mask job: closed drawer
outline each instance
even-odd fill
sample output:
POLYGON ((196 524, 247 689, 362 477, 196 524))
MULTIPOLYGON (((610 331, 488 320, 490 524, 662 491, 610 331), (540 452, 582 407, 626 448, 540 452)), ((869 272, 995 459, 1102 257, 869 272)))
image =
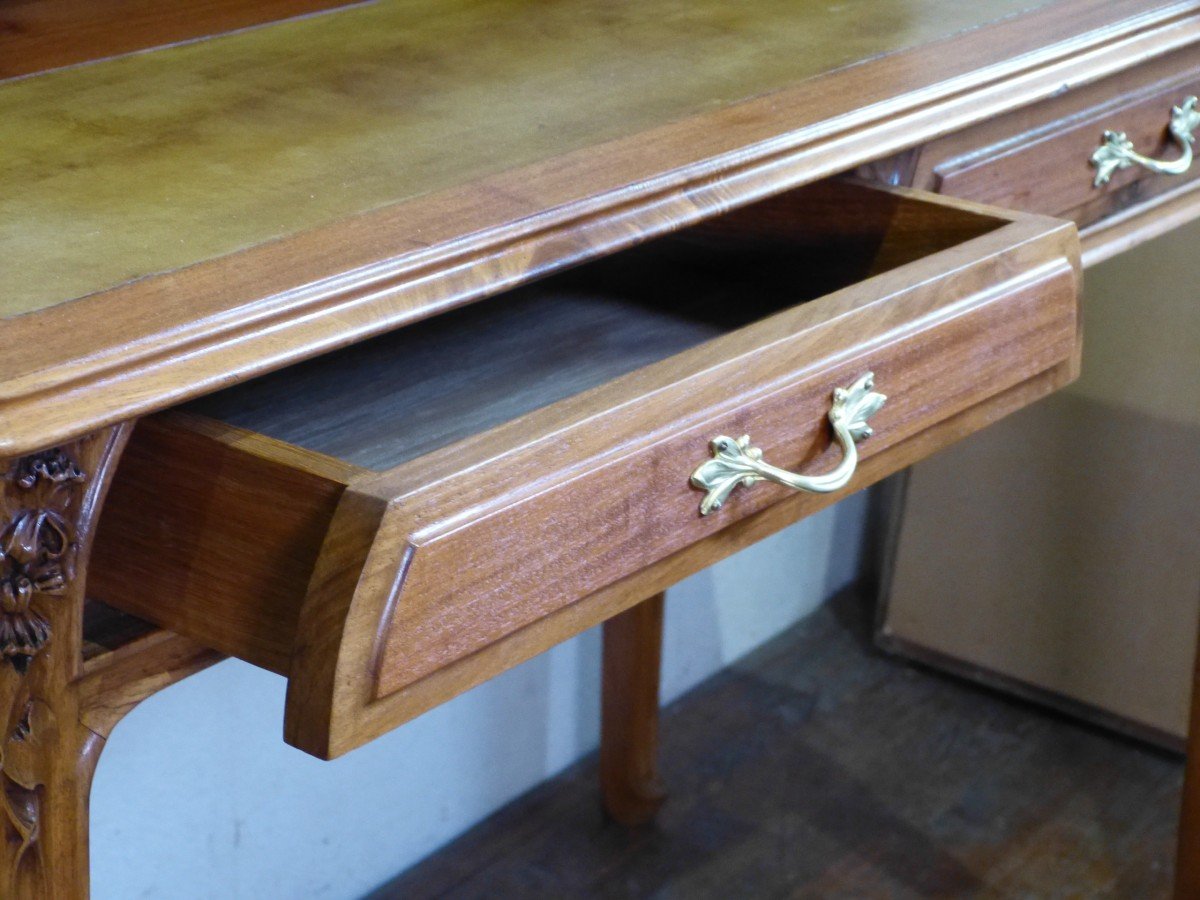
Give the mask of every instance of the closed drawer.
POLYGON ((289 677, 286 738, 317 756, 335 756, 632 604, 642 597, 1072 379, 1078 346, 1076 232, 1070 224, 921 195, 834 182, 794 191, 703 225, 223 392, 139 424, 107 503, 89 585, 98 599, 289 677), (800 493, 771 481, 732 487, 722 506, 702 515, 705 492, 692 478, 719 436, 748 436, 766 463, 802 474, 844 470, 853 447, 858 466, 838 495, 800 493), (829 415, 835 389, 851 386, 869 372, 887 401, 869 420, 875 434, 843 447, 832 439, 829 415))
MULTIPOLYGON (((1072 219, 1085 234, 1085 244, 1099 241, 1105 226, 1157 207, 1169 197, 1190 192, 1200 174, 1200 163, 1176 174, 1159 173, 1137 164, 1113 168, 1102 185, 1095 182, 1101 170, 1092 157, 1106 141, 1105 132, 1122 132, 1135 152, 1154 160, 1172 163, 1184 157, 1184 146, 1170 131, 1174 109, 1200 93, 1200 50, 1188 49, 1143 65, 931 143, 920 150, 912 184, 941 193, 1005 207, 1072 219)), ((1177 217, 1159 214, 1165 224, 1178 224, 1177 217)))

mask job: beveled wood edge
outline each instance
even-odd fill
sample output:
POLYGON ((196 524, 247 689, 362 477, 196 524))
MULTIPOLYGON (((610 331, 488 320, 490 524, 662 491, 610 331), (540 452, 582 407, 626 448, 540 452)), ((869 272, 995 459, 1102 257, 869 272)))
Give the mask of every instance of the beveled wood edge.
POLYGON ((11 349, 0 362, 0 454, 13 455, 198 395, 345 344, 778 192, 848 169, 1053 94, 1067 84, 1082 84, 1200 39, 1200 3, 1190 0, 1146 10, 1134 0, 1102 4, 1086 0, 1069 0, 937 43, 958 50, 929 57, 927 46, 850 66, 777 93, 450 191, 378 211, 157 278, 150 278, 4 323, 11 349), (156 329, 133 339, 107 332, 105 308, 153 296, 156 329), (421 216, 442 223, 427 246, 396 256, 380 251, 378 234, 415 233, 400 226, 421 216), (486 225, 486 200, 526 194, 533 183, 542 194, 544 212, 508 209, 501 225, 486 225), (601 152, 612 167, 582 196, 576 184, 579 167, 601 152), (683 166, 670 158, 669 145, 703 148, 710 154, 683 166), (893 87, 897 96, 879 102, 879 85, 893 87), (1029 51, 1029 33, 1052 44, 1029 51), (976 68, 964 67, 963 57, 989 60, 976 68), (239 276, 259 272, 239 287, 239 276), (924 49, 923 67, 912 61, 924 49))
MULTIPOLYGON (((1040 215, 1016 213, 968 201, 910 189, 872 186, 872 190, 915 197, 932 205, 955 208, 1007 221, 995 230, 780 312, 749 326, 712 338, 701 345, 508 421, 439 450, 435 459, 422 457, 381 472, 372 472, 352 483, 352 489, 388 503, 413 503, 433 497, 445 482, 482 465, 495 465, 498 460, 539 450, 541 465, 557 465, 564 450, 575 456, 584 448, 563 441, 564 435, 595 417, 597 409, 614 410, 666 390, 687 390, 686 382, 704 378, 721 367, 735 366, 769 346, 898 299, 942 279, 957 277, 1000 256, 1015 259, 1053 247, 1056 255, 1048 262, 1029 266, 1017 280, 1037 278, 1036 269, 1066 261, 1078 275, 1080 266, 1077 233, 1073 223, 1040 215), (501 455, 494 448, 501 442, 508 447, 501 455)), ((591 447, 590 465, 626 454, 630 442, 609 433, 603 447, 591 447)), ((790 366, 782 381, 789 382, 828 361, 824 358, 790 366)), ((638 443, 654 441, 678 423, 667 423, 653 433, 641 430, 633 437, 638 443)), ((764 382, 754 390, 766 394, 778 388, 777 382, 764 382)), ((480 492, 493 496, 495 484, 480 484, 480 492)), ((1003 285, 1011 287, 1011 277, 1003 285)))
POLYGON ((83 673, 78 682, 80 724, 102 737, 109 735, 118 722, 139 703, 156 693, 224 659, 224 655, 193 640, 163 629, 156 629, 124 645, 85 662, 83 673))
MULTIPOLYGON (((442 672, 428 676, 412 687, 379 699, 373 698, 381 639, 391 620, 389 605, 395 602, 414 548, 397 524, 397 509, 424 507, 426 490, 436 490, 438 475, 419 459, 350 484, 336 512, 301 608, 285 709, 285 741, 316 756, 332 758, 364 742, 358 721, 372 709, 405 709, 403 698, 427 683, 442 684, 442 672), (414 481, 421 485, 415 492, 408 487, 414 481)), ((1078 296, 1079 259, 1073 224, 1037 215, 1008 214, 1013 220, 1001 228, 822 298, 855 300, 869 284, 882 299, 912 288, 912 271, 937 264, 936 278, 945 277, 996 253, 1016 254, 1032 243, 1056 244, 1057 257, 1014 278, 1027 279, 1065 259, 1075 277, 1078 296), (944 266, 947 256, 955 265, 944 266)), ((609 391, 616 396, 603 404, 617 408, 638 397, 677 384, 673 360, 694 358, 696 351, 690 351, 502 425, 487 434, 509 431, 526 438, 501 455, 489 454, 489 462, 542 450, 548 454, 561 450, 563 433, 593 417, 598 397, 609 391), (647 372, 655 372, 662 384, 656 389, 644 383, 647 372)), ((475 439, 466 439, 439 453, 440 478, 481 465, 485 460, 473 456, 475 439)), ((745 353, 737 332, 706 344, 706 353, 723 358, 712 364, 732 364, 745 353)), ((906 190, 890 188, 944 205, 991 212, 990 206, 906 190)), ((878 453, 864 454, 862 467, 878 457, 891 458, 917 438, 913 436, 878 453)), ((522 483, 491 500, 500 506, 513 502, 530 489, 522 483)), ((1065 367, 1071 381, 1078 373, 1078 332, 1074 358, 1065 367)), ((627 453, 628 441, 613 440, 609 455, 627 453)), ((578 464, 562 467, 563 478, 574 478, 578 464)), ((497 489, 496 478, 484 478, 490 492, 497 489)), ((654 442, 660 434, 641 434, 642 441, 654 442)), ((818 323, 830 314, 827 310, 815 313, 818 323)), ((644 597, 666 588, 664 584, 647 591, 644 597)), ((589 448, 575 447, 572 453, 587 454, 589 448)), ((560 621, 561 612, 542 620, 560 621)), ((459 662, 442 671, 458 671, 459 662)), ((457 517, 445 528, 456 528, 457 517)), ((942 421, 956 421, 960 413, 942 421)), ((424 531, 413 539, 428 538, 424 531)))
MULTIPOLYGON (((350 639, 353 605, 364 606, 358 588, 389 504, 349 488, 340 500, 310 580, 309 591, 301 607, 285 701, 284 738, 290 744, 322 758, 333 758, 327 749, 331 730, 338 728, 339 711, 345 711, 361 693, 359 671, 374 653, 377 636, 372 633, 369 640, 356 642, 350 639)), ((396 578, 402 578, 406 566, 401 561, 396 578)), ((400 548, 402 559, 408 556, 407 548, 400 548)))
POLYGON ((255 431, 227 423, 211 417, 185 410, 171 409, 143 419, 136 424, 138 428, 180 429, 192 432, 256 457, 265 458, 333 482, 346 485, 374 474, 368 470, 332 456, 298 446, 255 431))
POLYGON ((932 449, 957 440, 992 423, 1071 382, 1078 376, 1078 353, 1075 357, 925 430, 883 453, 865 459, 850 485, 839 495, 797 494, 744 519, 638 573, 523 628, 484 650, 467 656, 393 695, 353 708, 333 708, 327 703, 304 710, 292 706, 291 681, 285 720, 285 739, 295 746, 321 758, 335 758, 394 728, 399 720, 407 721, 487 680, 498 673, 557 644, 564 632, 577 633, 624 611, 694 573, 730 555, 928 455, 932 449), (319 713, 324 721, 301 720, 300 712, 319 713))
MULTIPOLYGON (((724 398, 715 395, 703 381, 678 385, 654 399, 557 440, 448 481, 442 489, 396 500, 379 534, 380 559, 372 558, 359 592, 380 591, 379 602, 366 601, 371 616, 346 632, 361 636, 364 624, 380 628, 372 665, 371 698, 382 698, 447 663, 440 653, 429 654, 416 646, 405 649, 404 624, 421 609, 428 618, 444 602, 447 615, 455 619, 456 595, 440 591, 427 577, 440 565, 454 568, 456 555, 445 548, 457 544, 464 555, 471 552, 455 533, 479 525, 484 532, 496 518, 509 518, 509 528, 489 539, 520 547, 520 536, 536 539, 520 522, 539 508, 552 509, 555 497, 573 507, 587 502, 584 486, 594 472, 617 495, 624 489, 608 476, 637 458, 647 465, 666 459, 660 448, 670 445, 684 453, 684 441, 699 460, 720 421, 761 404, 778 406, 780 397, 790 394, 808 411, 800 420, 811 424, 801 442, 774 445, 772 452, 789 452, 801 446, 810 454, 828 452, 820 423, 830 384, 847 383, 877 356, 882 366, 894 343, 917 348, 926 334, 932 342, 961 318, 992 315, 997 328, 1008 332, 994 310, 1013 310, 1019 302, 1032 318, 1035 308, 1053 311, 1053 341, 991 372, 984 388, 971 395, 944 385, 953 395, 918 414, 880 429, 878 438, 860 450, 860 459, 884 453, 916 432, 1053 365, 1073 351, 1077 338, 1077 269, 1059 256, 997 285, 973 292, 961 301, 930 308, 927 300, 953 281, 934 283, 908 300, 893 326, 855 341, 854 334, 869 326, 870 312, 825 329, 813 329, 796 340, 734 362, 714 374, 718 383, 731 384, 737 368, 765 366, 780 373, 762 382, 746 381, 724 398), (781 374, 791 357, 823 360, 791 377, 781 374), (581 452, 546 464, 553 445, 564 441, 581 452), (399 560, 390 557, 389 548, 410 541, 411 554, 399 560), (650 419, 663 423, 649 435, 637 434, 650 419), (608 438, 613 432, 623 449, 613 454, 608 438), (820 353, 821 344, 848 350, 820 353), (1058 298, 1054 303, 1038 303, 1033 297, 1058 298), (477 485, 485 485, 486 496, 479 496, 477 485)), ((696 496, 685 489, 674 521, 685 528, 688 538, 670 540, 676 548, 707 533, 696 513, 696 496)), ((718 518, 722 527, 778 500, 782 491, 769 491, 742 498, 718 518)), ((519 563, 515 572, 543 616, 564 601, 523 577, 519 563)), ((582 597, 625 573, 611 570, 585 588, 573 587, 567 599, 582 597)), ((479 575, 498 587, 501 568, 478 560, 479 575)), ((663 548, 637 563, 647 565, 675 548, 663 548)), ((486 640, 495 640, 522 621, 492 632, 486 640)), ((588 544, 574 544, 576 554, 588 555, 588 544)), ((686 487, 686 471, 679 473, 678 489, 686 487)), ((959 385, 974 383, 965 371, 959 385)))
MULTIPOLYGON (((1065 116, 1062 111, 1047 113, 1042 121, 1030 124, 1017 131, 1004 132, 1002 137, 998 134, 985 143, 965 142, 958 148, 933 154, 934 161, 918 161, 912 186, 920 185, 923 179, 935 179, 935 185, 926 189, 942 192, 944 179, 968 170, 993 164, 1017 147, 1052 136, 1060 130, 1094 118, 1106 119, 1145 102, 1156 95, 1188 84, 1200 76, 1200 62, 1181 67, 1172 55, 1194 49, 1191 44, 1128 68, 1130 72, 1137 71, 1139 80, 1137 84, 1117 95, 1099 95, 1083 107, 1074 106, 1065 116)), ((936 148, 941 141, 954 142, 964 131, 947 135, 929 145, 936 148)), ((1059 98, 1051 98, 1052 103, 1059 98)))

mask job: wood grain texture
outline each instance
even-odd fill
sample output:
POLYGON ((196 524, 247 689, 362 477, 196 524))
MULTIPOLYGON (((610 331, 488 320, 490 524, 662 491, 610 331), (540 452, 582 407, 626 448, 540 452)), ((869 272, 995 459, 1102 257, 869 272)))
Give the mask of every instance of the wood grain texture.
POLYGON ((626 826, 642 825, 651 821, 666 799, 666 792, 659 774, 659 696, 665 595, 661 593, 606 621, 603 627, 603 648, 600 759, 599 765, 601 790, 605 811, 616 821, 626 826))
MULTIPOLYGON (((644 296, 605 291, 603 285, 557 281, 492 302, 458 310, 196 401, 186 407, 189 411, 371 469, 386 470, 700 344, 724 332, 721 322, 710 320, 692 297, 678 295, 689 287, 673 284, 664 271, 642 285, 644 296)), ((752 302, 740 311, 749 317, 760 304, 752 302)))
POLYGON ((1107 186, 1093 187, 1095 169, 1089 161, 1105 130, 1125 131, 1141 153, 1161 159, 1175 159, 1181 152, 1167 131, 1171 108, 1200 90, 1200 48, 1190 47, 1169 56, 989 122, 923 148, 914 183, 956 196, 1075 220, 1081 229, 1179 188, 1200 175, 1200 167, 1176 177, 1156 175, 1138 167, 1118 171, 1107 186))
MULTIPOLYGON (((193 408, 229 418, 255 432, 178 412, 139 424, 109 501, 108 527, 99 536, 93 597, 274 671, 289 672, 296 636, 296 615, 343 486, 367 477, 360 467, 304 451, 295 444, 384 469, 506 420, 504 440, 523 445, 519 414, 807 298, 964 242, 1001 226, 1002 220, 982 211, 833 183, 766 202, 682 236, 675 246, 645 249, 575 270, 496 302, 461 311, 206 399, 193 408)), ((643 390, 636 384, 572 406, 586 415, 626 404, 643 390)), ((672 367, 666 383, 710 367, 704 352, 672 367)), ((427 454, 416 462, 426 479, 454 471, 427 454)), ((564 414, 550 409, 541 421, 554 422, 564 414)))
MULTIPOLYGON (((1074 273, 1065 259, 1022 285, 1019 270, 1046 265, 1063 247, 1036 261, 991 260, 1017 279, 998 289, 994 270, 979 273, 982 292, 970 302, 972 276, 957 270, 952 292, 934 279, 903 295, 888 292, 887 313, 868 300, 856 312, 827 298, 706 345, 702 367, 683 355, 610 386, 643 394, 642 402, 612 403, 613 413, 602 418, 564 404, 499 429, 436 461, 463 471, 438 477, 414 464, 349 489, 391 501, 347 621, 346 645, 374 649, 379 621, 389 621, 371 666, 352 664, 367 679, 331 706, 377 701, 537 620, 786 496, 786 490, 765 486, 741 493, 714 519, 701 519, 687 475, 708 456, 707 443, 718 434, 751 434, 766 456, 789 469, 819 471, 833 465, 822 423, 832 389, 871 369, 892 400, 879 416, 876 437, 861 450, 865 457, 882 452, 905 438, 1073 355, 1076 330, 1074 273), (485 478, 476 467, 489 456, 485 478)), ((306 604, 333 603, 332 597, 311 593, 306 604)), ((303 666, 293 669, 293 684, 303 677, 303 666)))
MULTIPOLYGON (((1075 357, 1077 337, 1073 235, 1045 222, 1015 224, 722 338, 607 385, 351 487, 343 497, 371 515, 346 514, 349 555, 326 545, 301 615, 298 645, 289 683, 288 739, 319 755, 341 753, 409 715, 415 684, 459 659, 493 655, 501 669, 518 661, 497 644, 510 635, 732 523, 784 498, 783 491, 747 492, 714 520, 702 520, 686 476, 707 454, 707 441, 717 433, 749 433, 782 465, 827 467, 821 425, 832 385, 851 380, 869 366, 879 374, 879 385, 896 387, 890 416, 864 451, 867 458, 1009 386, 1075 357), (952 291, 936 276, 953 271, 952 291), (376 529, 375 548, 366 548, 369 529, 376 529)), ((337 516, 327 540, 342 542, 337 516)))
POLYGON ((122 426, 22 459, 4 461, 0 489, 0 593, 4 600, 0 620, 5 637, 0 677, 4 729, 0 754, 0 894, 19 900, 87 898, 87 802, 91 776, 104 738, 83 725, 76 684, 82 672, 82 616, 89 556, 99 511, 128 430, 122 426))
MULTIPOLYGON (((803 518, 833 504, 839 495, 796 494, 700 541, 647 568, 496 643, 487 653, 475 654, 449 666, 381 703, 366 709, 341 747, 325 748, 324 753, 343 752, 395 727, 395 722, 412 718, 561 642, 565 636, 575 635, 641 602, 648 595, 658 592, 803 518)), ((985 402, 921 432, 888 452, 865 459, 848 490, 862 489, 952 443, 1065 386, 1078 376, 1078 359, 1064 363, 985 402)), ((285 737, 300 747, 329 737, 309 715, 285 719, 285 737)))
POLYGON ((298 597, 302 596, 344 485, 361 472, 353 467, 184 413, 174 412, 139 423, 109 497, 104 526, 97 537, 90 594, 114 607, 152 621, 162 622, 161 608, 171 605, 173 631, 202 637, 205 645, 280 673, 289 671, 298 597))
POLYGON ((988 215, 841 184, 820 183, 761 202, 671 236, 552 277, 482 304, 450 312, 374 340, 201 399, 186 407, 190 411, 366 468, 386 470, 627 374, 770 315, 920 259, 1000 227, 1002 220, 988 215))
POLYGON ((116 464, 131 428, 125 424, 27 457, 0 462, 0 632, 4 636, 0 675, 3 731, 0 753, 0 896, 14 900, 86 900, 89 894, 88 843, 90 787, 94 770, 108 735, 119 719, 145 697, 216 661, 220 656, 197 643, 150 628, 126 629, 123 641, 112 628, 102 629, 108 637, 84 635, 85 594, 100 515, 116 464))
MULTIPOLYGON (((138 545, 153 566, 106 566, 95 595, 107 603, 290 676, 287 738, 318 755, 340 753, 409 715, 406 689, 468 656, 499 651, 502 669, 517 661, 492 647, 522 629, 784 498, 784 491, 764 486, 741 494, 718 516, 702 521, 688 477, 717 433, 749 433, 779 465, 826 469, 832 456, 822 425, 832 389, 871 368, 892 397, 864 454, 878 454, 942 420, 1072 358, 1077 345, 1075 237, 1071 227, 1033 217, 1005 225, 994 211, 947 199, 932 203, 903 191, 882 192, 848 184, 828 184, 768 203, 770 215, 738 214, 700 229, 701 239, 801 248, 818 221, 827 247, 857 247, 860 254, 842 268, 875 276, 375 475, 227 426, 166 418, 152 426, 145 449, 136 441, 111 502, 115 536, 138 545), (179 436, 198 423, 203 434, 179 436)), ((288 421, 326 448, 331 435, 354 435, 363 418, 352 409, 361 374, 345 379, 339 396, 317 395, 309 409, 306 391, 239 389, 228 403, 267 421, 288 421)), ((402 354, 368 352, 370 378, 401 382, 373 363, 389 358, 404 370, 402 354)), ((746 268, 715 266, 707 277, 714 282, 746 268)), ((403 446, 408 439, 399 416, 389 439, 403 446)), ((101 543, 103 558, 116 560, 118 545, 101 543)), ((381 451, 374 435, 363 445, 376 460, 381 451)), ((777 278, 786 298, 796 277, 777 278)))
POLYGON ((122 718, 139 703, 167 687, 224 659, 220 653, 183 636, 157 629, 151 629, 136 639, 87 661, 77 687, 80 703, 80 723, 95 734, 107 737, 122 718))
MULTIPOLYGON (((783 83, 773 94, 730 101, 638 130, 597 145, 564 146, 568 129, 545 159, 447 186, 402 200, 372 191, 379 208, 181 269, 154 272, 147 266, 125 285, 3 322, 7 351, 0 363, 0 446, 10 453, 184 399, 484 295, 587 257, 602 254, 752 200, 874 159, 1052 94, 1065 80, 1082 84, 1200 38, 1198 5, 1064 0, 1039 10, 945 40, 932 53, 927 45, 893 53, 851 67, 783 83)), ((158 166, 141 161, 133 168, 146 183, 164 184, 176 143, 157 125, 141 132, 158 166)), ((96 204, 56 188, 55 202, 38 208, 56 222, 79 223, 96 204)), ((87 68, 110 74, 76 84, 80 94, 124 81, 113 62, 87 68)), ((245 198, 245 215, 262 205, 223 176, 215 196, 229 192, 245 198)), ((21 223, 15 240, 33 239, 38 219, 5 214, 3 221, 21 223)), ((64 73, 9 83, 40 91, 64 73)), ((26 111, 31 104, 4 88, 0 98, 26 111)), ((188 244, 203 237, 199 228, 170 238, 188 244)), ((319 21, 341 22, 360 13, 353 9, 319 21)), ((56 247, 75 247, 55 225, 56 247)), ((117 137, 122 159, 131 160, 129 143, 117 137)), ((29 295, 4 287, 6 302, 29 295)), ((11 270, 17 273, 39 268, 24 261, 11 270)), ((107 252, 88 257, 89 266, 107 258, 107 252)), ((26 260, 16 249, 4 259, 26 260)), ((46 154, 23 144, 37 160, 46 154)), ((43 274, 69 270, 56 264, 43 274)))
POLYGON ((346 5, 356 0, 198 0, 179 5, 152 0, 8 0, 0 5, 0 80, 42 72, 47 70, 159 46, 186 41, 346 5))

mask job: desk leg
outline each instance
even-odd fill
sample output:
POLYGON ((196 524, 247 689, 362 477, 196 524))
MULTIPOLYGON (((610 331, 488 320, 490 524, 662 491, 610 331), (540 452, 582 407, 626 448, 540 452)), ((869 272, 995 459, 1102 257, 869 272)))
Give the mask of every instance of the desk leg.
POLYGON ((98 513, 131 425, 118 425, 42 453, 0 462, 0 728, 0 896, 7 900, 81 900, 88 895, 88 803, 93 771, 107 735, 118 719, 142 698, 215 660, 215 654, 160 631, 109 656, 83 661, 83 616, 87 563, 98 513))
POLYGON ((603 803, 608 814, 619 823, 632 826, 650 822, 666 798, 658 773, 659 691, 664 595, 659 594, 605 622, 603 631, 602 718, 600 753, 600 775, 603 803))
POLYGON ((0 463, 0 727, 0 828, 5 839, 0 850, 0 894, 6 898, 78 898, 87 896, 87 804, 92 772, 104 740, 81 722, 77 683, 82 674, 82 615, 86 567, 96 517, 129 428, 117 426, 45 452, 0 463))
POLYGON ((1175 900, 1200 900, 1200 651, 1198 649, 1192 695, 1187 755, 1178 838, 1175 883, 1175 900))

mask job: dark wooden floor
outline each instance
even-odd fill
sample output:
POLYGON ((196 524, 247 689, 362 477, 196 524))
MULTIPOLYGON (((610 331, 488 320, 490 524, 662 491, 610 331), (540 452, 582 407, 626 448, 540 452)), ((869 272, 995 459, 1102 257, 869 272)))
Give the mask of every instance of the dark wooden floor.
POLYGON ((655 827, 629 831, 605 821, 597 809, 594 756, 531 792, 373 895, 374 900, 397 898, 741 897, 864 898, 1154 898, 1168 896, 1182 765, 1179 759, 982 689, 875 654, 866 642, 863 604, 849 594, 670 706, 664 713, 664 775, 672 794, 655 827))

